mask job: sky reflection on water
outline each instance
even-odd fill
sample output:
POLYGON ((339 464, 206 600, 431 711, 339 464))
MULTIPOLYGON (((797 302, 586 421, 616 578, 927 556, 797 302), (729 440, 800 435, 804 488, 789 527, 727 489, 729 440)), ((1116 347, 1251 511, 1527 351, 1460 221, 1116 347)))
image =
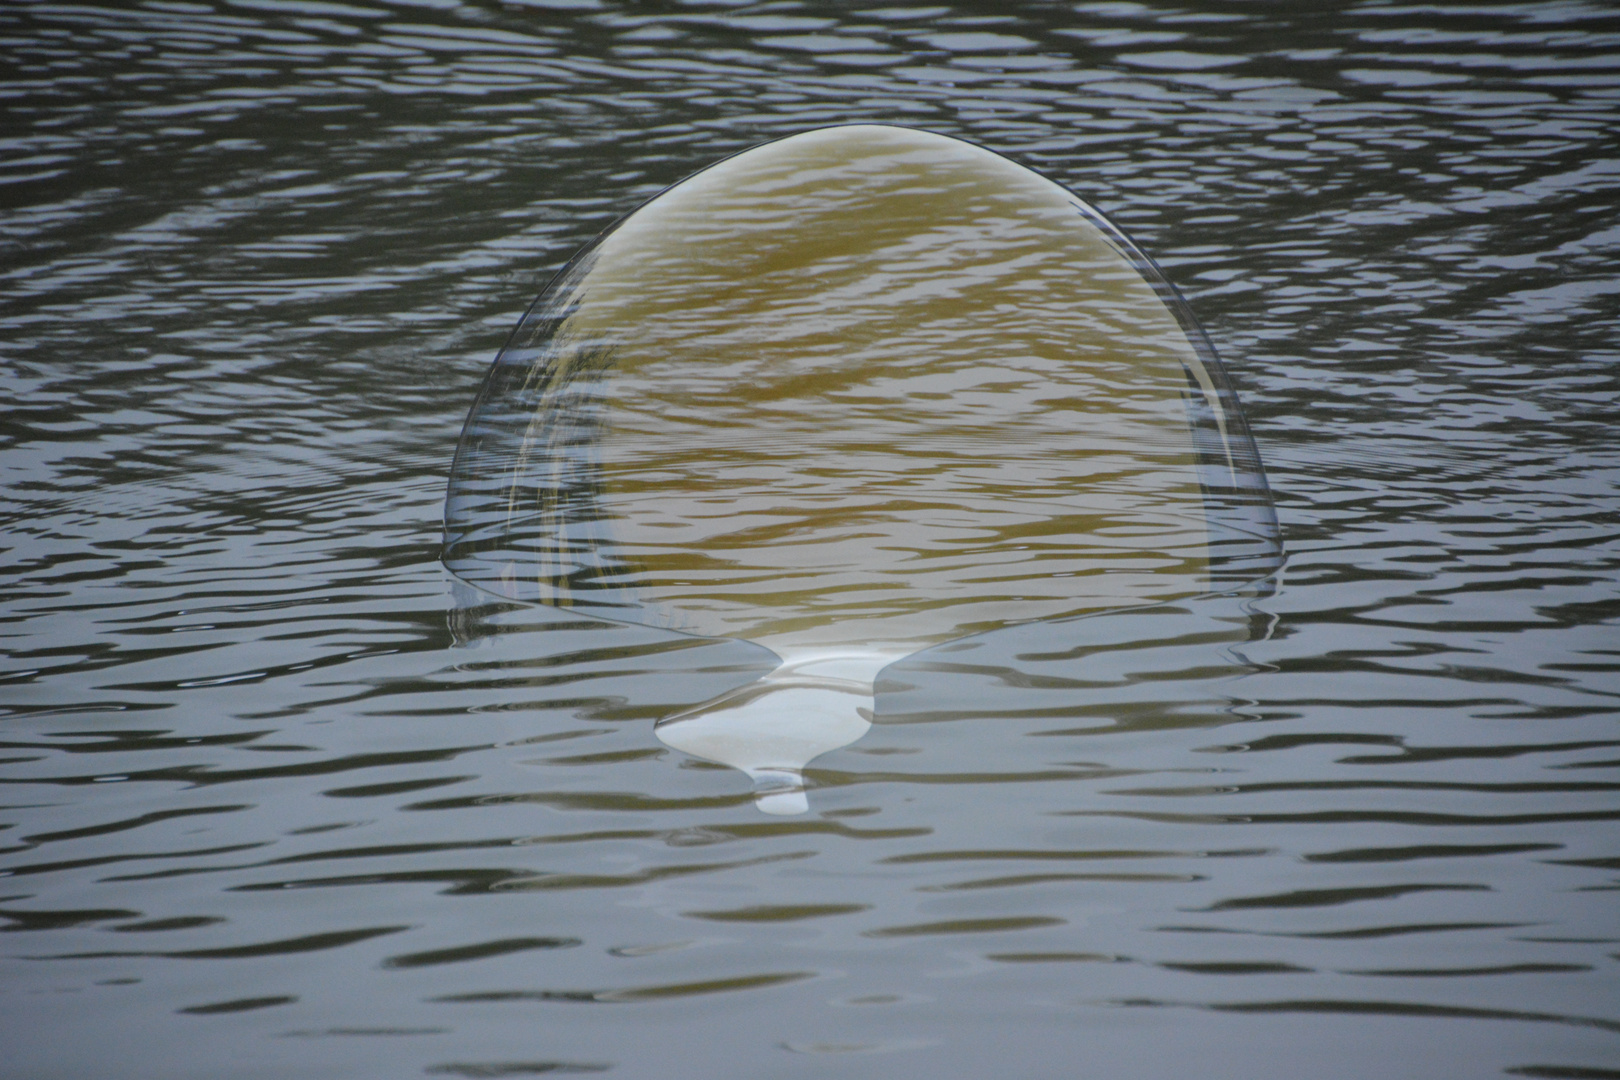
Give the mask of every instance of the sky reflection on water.
POLYGON ((1599 1076, 1615 1073, 1616 568, 1617 56, 1610 5, 1404 6, 993 7, 396 4, 12 5, 0 12, 0 206, 6 627, 0 1032, 18 1076, 789 1075, 963 1076, 1089 1069, 1124 1076, 1599 1076), (915 124, 993 147, 1070 187, 1125 226, 1180 285, 1230 368, 1275 488, 1291 562, 1274 597, 1026 628, 923 655, 879 690, 885 724, 814 771, 814 814, 763 820, 732 772, 678 761, 651 733, 654 718, 746 680, 760 659, 740 643, 710 645, 494 604, 459 608, 436 556, 445 472, 470 395, 520 307, 573 250, 637 203, 710 161, 773 136, 849 119, 915 124))

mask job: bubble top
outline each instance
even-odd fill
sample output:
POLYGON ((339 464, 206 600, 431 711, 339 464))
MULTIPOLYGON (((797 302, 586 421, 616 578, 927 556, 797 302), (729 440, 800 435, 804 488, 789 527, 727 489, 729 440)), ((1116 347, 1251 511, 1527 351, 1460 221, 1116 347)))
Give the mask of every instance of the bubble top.
POLYGON ((745 637, 786 655, 850 647, 900 653, 1002 626, 1219 591, 1272 574, 1282 560, 1276 520, 1257 453, 1223 369, 1188 308, 1155 265, 1105 217, 1059 185, 985 148, 937 134, 883 125, 847 125, 802 133, 737 154, 668 189, 605 231, 562 270, 530 308, 491 367, 458 445, 447 498, 445 563, 457 577, 498 596, 699 635, 745 637))

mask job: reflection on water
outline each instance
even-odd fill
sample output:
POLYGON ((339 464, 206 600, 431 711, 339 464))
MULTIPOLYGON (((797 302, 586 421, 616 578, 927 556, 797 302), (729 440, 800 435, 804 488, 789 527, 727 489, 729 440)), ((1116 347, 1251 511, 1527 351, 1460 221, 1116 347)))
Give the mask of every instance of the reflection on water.
POLYGON ((1295 14, 1272 5, 898 8, 324 4, 9 5, 0 10, 0 233, 6 746, 0 756, 0 1069, 24 1076, 725 1075, 975 1076, 1090 1071, 1129 1077, 1603 1076, 1616 1062, 1615 771, 1616 206, 1614 42, 1600 4, 1451 9, 1348 3, 1295 14), (872 731, 811 765, 811 813, 761 817, 734 773, 666 749, 651 725, 770 670, 758 648, 491 600, 458 605, 438 558, 445 474, 470 399, 525 296, 612 221, 694 170, 767 139, 854 119, 922 127, 996 148, 1097 204, 1159 258, 1227 360, 1275 490, 1291 561, 1271 598, 1206 598, 1000 630, 916 653, 881 677, 872 731))
POLYGON ((446 499, 446 563, 454 574, 497 594, 700 635, 744 637, 773 651, 783 666, 754 685, 658 723, 665 744, 748 771, 768 812, 803 812, 799 773, 811 758, 857 740, 870 726, 873 679, 884 666, 922 647, 1024 621, 1138 605, 1244 584, 1274 573, 1282 558, 1274 513, 1255 449, 1224 373, 1182 300, 1125 237, 1072 194, 993 153, 953 139, 894 126, 846 125, 796 135, 725 160, 655 198, 578 255, 530 310, 494 365, 463 432, 446 499))

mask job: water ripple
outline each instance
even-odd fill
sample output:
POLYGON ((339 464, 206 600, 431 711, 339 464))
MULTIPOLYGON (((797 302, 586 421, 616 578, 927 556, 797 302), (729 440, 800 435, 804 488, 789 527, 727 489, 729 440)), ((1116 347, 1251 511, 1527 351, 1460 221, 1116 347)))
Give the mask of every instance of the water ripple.
POLYGON ((230 3, 12 4, 0 8, 0 621, 2 1037, 19 1076, 774 1074, 802 1053, 852 1076, 1045 1074, 1060 1060, 1121 1076, 1613 1075, 1616 708, 1620 175, 1613 152, 1620 70, 1605 4, 1165 7, 469 4, 236 0, 230 3), (1026 627, 936 650, 888 672, 869 737, 818 762, 809 820, 761 821, 737 776, 664 751, 651 721, 749 681, 762 665, 752 652, 457 597, 437 561, 445 472, 477 381, 524 305, 579 245, 666 185, 758 141, 849 119, 915 124, 1005 151, 1101 206, 1161 260, 1226 358, 1276 489, 1291 560, 1272 597, 1026 627))

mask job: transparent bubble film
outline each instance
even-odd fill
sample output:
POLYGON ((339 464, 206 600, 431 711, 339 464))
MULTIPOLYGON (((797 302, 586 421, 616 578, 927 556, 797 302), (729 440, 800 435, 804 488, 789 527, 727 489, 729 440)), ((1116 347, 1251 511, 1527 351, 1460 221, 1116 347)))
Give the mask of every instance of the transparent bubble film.
POLYGON ((850 125, 805 132, 733 156, 670 188, 618 222, 573 259, 534 303, 492 365, 458 445, 447 499, 445 563, 457 577, 499 597, 703 636, 745 637, 789 659, 851 649, 888 658, 999 627, 1226 590, 1271 575, 1283 555, 1259 456, 1222 367, 1184 302, 1149 258, 1098 212, 1058 185, 990 151, 957 139, 892 126, 850 125))

